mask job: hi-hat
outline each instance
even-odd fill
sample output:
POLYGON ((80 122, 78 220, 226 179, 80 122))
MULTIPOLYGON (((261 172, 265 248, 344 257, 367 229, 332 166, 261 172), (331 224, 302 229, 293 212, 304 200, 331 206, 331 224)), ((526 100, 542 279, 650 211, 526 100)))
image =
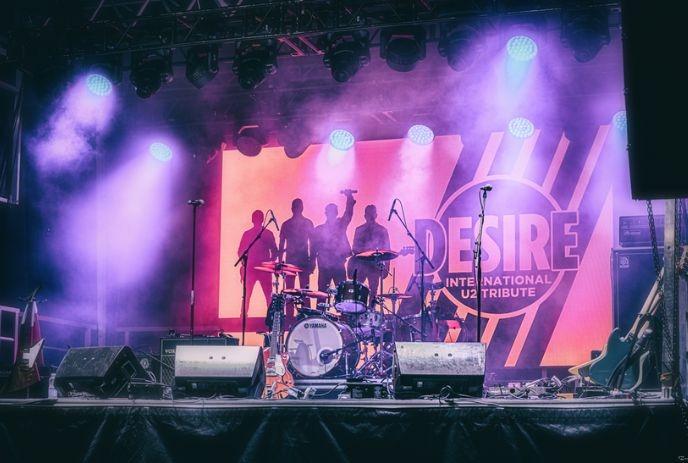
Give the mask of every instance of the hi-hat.
POLYGON ((324 292, 307 289, 285 289, 282 293, 293 296, 298 296, 307 298, 322 299, 327 299, 328 294, 324 292))
POLYGON ((283 274, 289 276, 295 276, 304 270, 299 267, 291 264, 280 262, 274 262, 270 261, 268 262, 262 262, 259 266, 253 267, 257 270, 270 273, 277 274, 283 274))

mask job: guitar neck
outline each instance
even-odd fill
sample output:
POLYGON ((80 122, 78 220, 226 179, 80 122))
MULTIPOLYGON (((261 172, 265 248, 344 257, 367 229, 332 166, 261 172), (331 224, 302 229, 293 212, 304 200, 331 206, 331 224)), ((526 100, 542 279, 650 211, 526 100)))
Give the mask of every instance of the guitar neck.
POLYGON ((273 316, 273 323, 271 336, 270 341, 270 360, 274 360, 276 358, 278 347, 278 338, 280 330, 280 322, 281 312, 275 309, 273 316))

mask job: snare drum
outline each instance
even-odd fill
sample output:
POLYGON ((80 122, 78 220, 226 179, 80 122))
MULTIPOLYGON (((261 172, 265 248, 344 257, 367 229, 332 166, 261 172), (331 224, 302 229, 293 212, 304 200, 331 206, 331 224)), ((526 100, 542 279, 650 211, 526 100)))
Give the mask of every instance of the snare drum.
POLYGON ((335 322, 324 317, 310 317, 300 321, 294 325, 288 335, 286 343, 289 356, 289 366, 298 376, 310 378, 345 376, 354 370, 360 356, 360 348, 352 329, 347 325, 335 322))
POLYGON ((348 280, 339 283, 337 287, 337 292, 335 296, 335 307, 341 312, 347 314, 362 313, 368 311, 368 306, 369 288, 360 282, 348 280))

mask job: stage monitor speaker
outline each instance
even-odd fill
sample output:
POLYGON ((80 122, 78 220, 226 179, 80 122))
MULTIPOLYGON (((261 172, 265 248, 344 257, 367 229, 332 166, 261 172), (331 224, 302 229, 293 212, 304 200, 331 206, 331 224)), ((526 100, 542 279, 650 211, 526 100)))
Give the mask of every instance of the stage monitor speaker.
POLYGON ((170 387, 174 384, 174 375, 175 355, 177 346, 184 345, 215 345, 217 346, 238 345, 238 338, 230 337, 220 337, 200 336, 188 337, 173 336, 169 337, 164 337, 160 339, 160 354, 159 381, 170 387))
POLYGON ((627 129, 632 195, 636 199, 688 197, 688 182, 686 178, 688 162, 681 134, 685 129, 684 107, 675 99, 685 85, 684 62, 677 57, 673 44, 684 43, 685 15, 677 13, 674 8, 683 2, 666 1, 654 2, 634 0, 622 0, 621 5, 624 79, 625 85, 627 129))
POLYGON ((463 395, 478 397, 482 396, 485 368, 485 345, 481 343, 421 343, 397 342, 395 351, 393 372, 395 397, 401 399, 419 397, 425 395, 438 395, 449 386, 448 395, 452 396, 463 395))
POLYGON ((263 362, 262 348, 258 346, 237 346, 181 345, 176 348, 175 365, 175 394, 180 392, 185 396, 199 397, 228 395, 234 397, 261 398, 265 381, 263 362))
POLYGON ((132 379, 148 380, 148 376, 129 346, 111 346, 109 347, 92 347, 70 348, 57 369, 54 385, 63 396, 73 395, 77 393, 86 393, 102 398, 121 397, 127 394, 127 386, 132 379))
POLYGON ((628 332, 647 297, 656 279, 652 248, 623 249, 614 249, 612 253, 613 327, 620 327, 620 332, 623 336, 628 332))

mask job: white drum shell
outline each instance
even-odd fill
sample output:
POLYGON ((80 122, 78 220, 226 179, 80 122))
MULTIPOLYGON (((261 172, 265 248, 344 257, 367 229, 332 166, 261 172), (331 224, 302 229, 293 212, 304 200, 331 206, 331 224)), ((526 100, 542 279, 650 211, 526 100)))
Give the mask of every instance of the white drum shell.
POLYGON ((323 377, 338 370, 343 373, 354 368, 359 356, 359 348, 352 330, 346 325, 337 323, 322 317, 308 317, 294 325, 288 335, 286 343, 289 359, 289 366, 298 374, 304 377, 311 378, 323 377), (335 352, 324 360, 320 357, 323 352, 335 352))

